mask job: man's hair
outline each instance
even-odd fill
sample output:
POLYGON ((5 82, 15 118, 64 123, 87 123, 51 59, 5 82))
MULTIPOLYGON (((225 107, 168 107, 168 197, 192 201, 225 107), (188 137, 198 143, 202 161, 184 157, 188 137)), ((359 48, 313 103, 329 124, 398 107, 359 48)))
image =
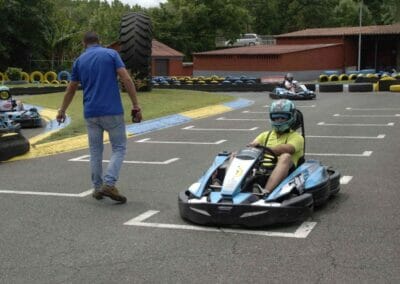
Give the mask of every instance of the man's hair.
POLYGON ((89 31, 84 34, 83 40, 84 44, 89 45, 99 43, 99 37, 97 33, 92 31, 89 31))

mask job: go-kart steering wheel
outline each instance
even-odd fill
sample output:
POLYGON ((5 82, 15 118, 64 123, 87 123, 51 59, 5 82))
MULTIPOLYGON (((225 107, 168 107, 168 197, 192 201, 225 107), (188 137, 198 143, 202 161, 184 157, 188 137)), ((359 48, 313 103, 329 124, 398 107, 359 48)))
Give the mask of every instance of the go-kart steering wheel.
POLYGON ((254 148, 258 148, 263 150, 263 156, 264 154, 263 160, 260 161, 260 164, 269 164, 271 165, 267 167, 275 167, 278 161, 278 157, 273 151, 271 148, 261 145, 254 146, 256 147, 254 148))

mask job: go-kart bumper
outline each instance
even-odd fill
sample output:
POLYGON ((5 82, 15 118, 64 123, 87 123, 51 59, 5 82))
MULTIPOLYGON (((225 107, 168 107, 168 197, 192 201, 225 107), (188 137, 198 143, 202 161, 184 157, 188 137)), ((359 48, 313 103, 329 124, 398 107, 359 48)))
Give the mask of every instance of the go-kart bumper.
POLYGON ((310 216, 313 211, 313 198, 311 194, 306 193, 284 201, 281 203, 276 203, 270 206, 266 206, 243 204, 238 205, 226 203, 219 203, 219 204, 204 202, 206 203, 189 203, 188 197, 184 191, 179 194, 179 205, 180 215, 185 219, 197 224, 203 225, 226 226, 238 225, 246 227, 261 227, 274 224, 287 223, 303 220, 310 216))
POLYGON ((312 91, 304 92, 293 93, 289 92, 283 92, 283 93, 272 91, 274 92, 270 92, 270 98, 275 99, 281 99, 300 100, 311 100, 316 98, 316 94, 312 91))
POLYGON ((33 118, 23 119, 19 119, 13 120, 16 122, 20 124, 22 128, 30 128, 41 127, 42 125, 42 120, 40 117, 37 117, 33 118))

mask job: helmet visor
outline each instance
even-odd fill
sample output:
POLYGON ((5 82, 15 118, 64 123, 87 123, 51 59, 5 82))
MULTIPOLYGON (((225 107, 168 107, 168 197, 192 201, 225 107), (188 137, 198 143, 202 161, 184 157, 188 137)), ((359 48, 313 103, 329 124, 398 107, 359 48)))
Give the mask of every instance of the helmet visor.
POLYGON ((280 112, 278 113, 272 113, 270 114, 270 118, 273 122, 274 121, 279 119, 288 120, 291 118, 291 113, 284 113, 280 112))

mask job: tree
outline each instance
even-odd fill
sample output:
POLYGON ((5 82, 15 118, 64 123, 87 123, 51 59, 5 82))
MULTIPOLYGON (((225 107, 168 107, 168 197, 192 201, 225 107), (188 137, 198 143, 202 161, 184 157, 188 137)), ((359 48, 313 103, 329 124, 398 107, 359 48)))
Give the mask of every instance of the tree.
MULTIPOLYGON (((359 8, 360 10, 359 3, 352 0, 340 0, 339 4, 334 8, 334 13, 336 21, 336 26, 359 26, 359 8)), ((367 6, 363 5, 362 8, 362 26, 375 24, 371 14, 367 6)))

